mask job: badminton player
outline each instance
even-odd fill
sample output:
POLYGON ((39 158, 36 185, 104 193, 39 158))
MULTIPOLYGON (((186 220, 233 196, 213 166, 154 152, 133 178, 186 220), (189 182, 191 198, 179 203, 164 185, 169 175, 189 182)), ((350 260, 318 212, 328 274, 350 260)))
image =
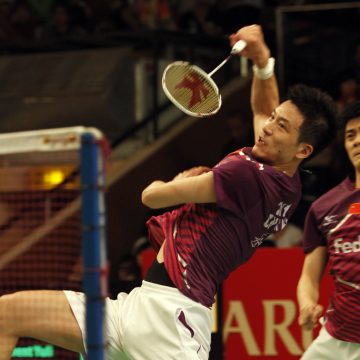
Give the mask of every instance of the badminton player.
MULTIPOLYGON (((319 90, 300 85, 291 90, 286 101, 279 103, 279 94, 274 72, 274 61, 264 40, 261 26, 254 25, 242 28, 230 37, 230 45, 241 39, 248 42, 243 54, 253 61, 254 71, 251 99, 254 121, 255 142, 253 147, 239 149, 226 157, 211 169, 201 166, 180 173, 171 181, 156 180, 143 190, 142 203, 151 208, 177 207, 172 211, 165 211, 162 215, 150 218, 147 223, 150 241, 158 254, 141 287, 135 289, 128 294, 120 293, 116 300, 106 299, 108 359, 162 360, 177 359, 208 359, 211 345, 211 310, 218 287, 231 271, 250 259, 257 248, 271 233, 282 229, 295 209, 300 197, 300 183, 297 170, 302 161, 321 150, 333 136, 333 124, 335 116, 335 106, 330 98, 319 90)), ((85 308, 83 295, 75 292, 29 291, 3 296, 0 300, 0 360, 9 359, 18 338, 24 336, 35 338, 86 354, 84 316, 85 308)))
POLYGON ((302 272, 298 285, 298 300, 300 311, 299 324, 304 327, 310 329, 316 325, 323 312, 323 307, 318 303, 320 282, 327 263, 330 265, 330 272, 334 278, 335 288, 331 301, 321 321, 323 325, 318 336, 304 354, 302 359, 306 360, 315 359, 360 359, 360 101, 348 106, 341 114, 342 130, 346 152, 352 165, 352 170, 348 177, 313 203, 307 214, 304 231, 304 249, 306 254, 302 272))

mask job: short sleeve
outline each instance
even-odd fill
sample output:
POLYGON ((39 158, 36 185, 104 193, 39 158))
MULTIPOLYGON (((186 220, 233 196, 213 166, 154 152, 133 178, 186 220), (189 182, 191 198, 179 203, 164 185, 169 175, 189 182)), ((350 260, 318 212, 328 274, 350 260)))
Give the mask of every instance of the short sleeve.
POLYGON ((146 224, 148 231, 148 238, 151 245, 154 249, 157 253, 158 252, 165 238, 165 235, 162 228, 161 227, 158 217, 154 216, 152 216, 146 223, 146 224))
POLYGON ((217 205, 222 208, 233 212, 240 215, 255 204, 264 197, 261 184, 259 169, 256 162, 239 159, 233 159, 235 160, 226 161, 213 168, 214 175, 215 189, 217 201, 217 205))
POLYGON ((317 247, 322 246, 326 246, 326 240, 323 235, 319 227, 319 221, 316 215, 315 211, 314 206, 311 206, 306 216, 305 220, 303 240, 304 253, 309 253, 317 247))

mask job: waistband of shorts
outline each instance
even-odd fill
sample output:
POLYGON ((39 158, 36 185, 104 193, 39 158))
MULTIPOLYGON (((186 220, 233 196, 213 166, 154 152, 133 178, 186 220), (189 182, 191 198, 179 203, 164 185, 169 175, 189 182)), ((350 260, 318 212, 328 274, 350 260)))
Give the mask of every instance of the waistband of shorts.
POLYGON ((148 282, 154 283, 156 284, 174 288, 176 287, 170 277, 165 267, 164 263, 160 263, 155 259, 147 272, 145 276, 145 280, 148 282))
POLYGON ((183 298, 184 301, 188 302, 189 306, 196 306, 201 308, 205 310, 206 311, 211 313, 211 308, 209 308, 198 302, 197 302, 184 294, 177 288, 175 287, 170 287, 143 280, 142 283, 141 288, 145 290, 146 291, 156 292, 161 293, 165 295, 183 298))
POLYGON ((192 301, 192 300, 183 294, 175 287, 170 287, 163 285, 147 281, 148 280, 143 280, 142 283, 141 288, 148 290, 166 293, 169 294, 180 295, 185 297, 192 301))

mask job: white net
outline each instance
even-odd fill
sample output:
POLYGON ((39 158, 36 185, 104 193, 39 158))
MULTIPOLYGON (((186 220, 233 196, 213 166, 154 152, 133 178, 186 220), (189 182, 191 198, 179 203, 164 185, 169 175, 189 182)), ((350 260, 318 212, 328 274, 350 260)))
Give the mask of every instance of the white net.
MULTIPOLYGON (((54 130, 0 135, 0 295, 22 290, 56 290, 69 289, 82 292, 82 251, 81 246, 82 232, 80 209, 80 193, 81 189, 79 169, 80 165, 80 135, 83 129, 69 128, 74 130, 54 130)), ((80 355, 31 339, 19 339, 19 341, 13 355, 14 359, 79 359, 80 355)), ((56 318, 48 318, 49 322, 60 321, 56 318)))

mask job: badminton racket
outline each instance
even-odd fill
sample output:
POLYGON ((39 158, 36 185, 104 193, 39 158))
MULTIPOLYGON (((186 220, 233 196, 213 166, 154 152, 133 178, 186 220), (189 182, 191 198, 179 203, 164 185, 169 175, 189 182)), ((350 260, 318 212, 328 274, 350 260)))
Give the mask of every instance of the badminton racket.
POLYGON ((209 73, 207 73, 199 67, 184 61, 176 61, 168 65, 164 71, 162 78, 162 86, 166 95, 172 103, 185 113, 191 116, 198 117, 210 116, 218 112, 222 103, 221 95, 217 86, 211 77, 222 67, 227 63, 232 56, 241 52, 246 46, 246 41, 240 40, 234 44, 228 57, 225 59, 209 73))

